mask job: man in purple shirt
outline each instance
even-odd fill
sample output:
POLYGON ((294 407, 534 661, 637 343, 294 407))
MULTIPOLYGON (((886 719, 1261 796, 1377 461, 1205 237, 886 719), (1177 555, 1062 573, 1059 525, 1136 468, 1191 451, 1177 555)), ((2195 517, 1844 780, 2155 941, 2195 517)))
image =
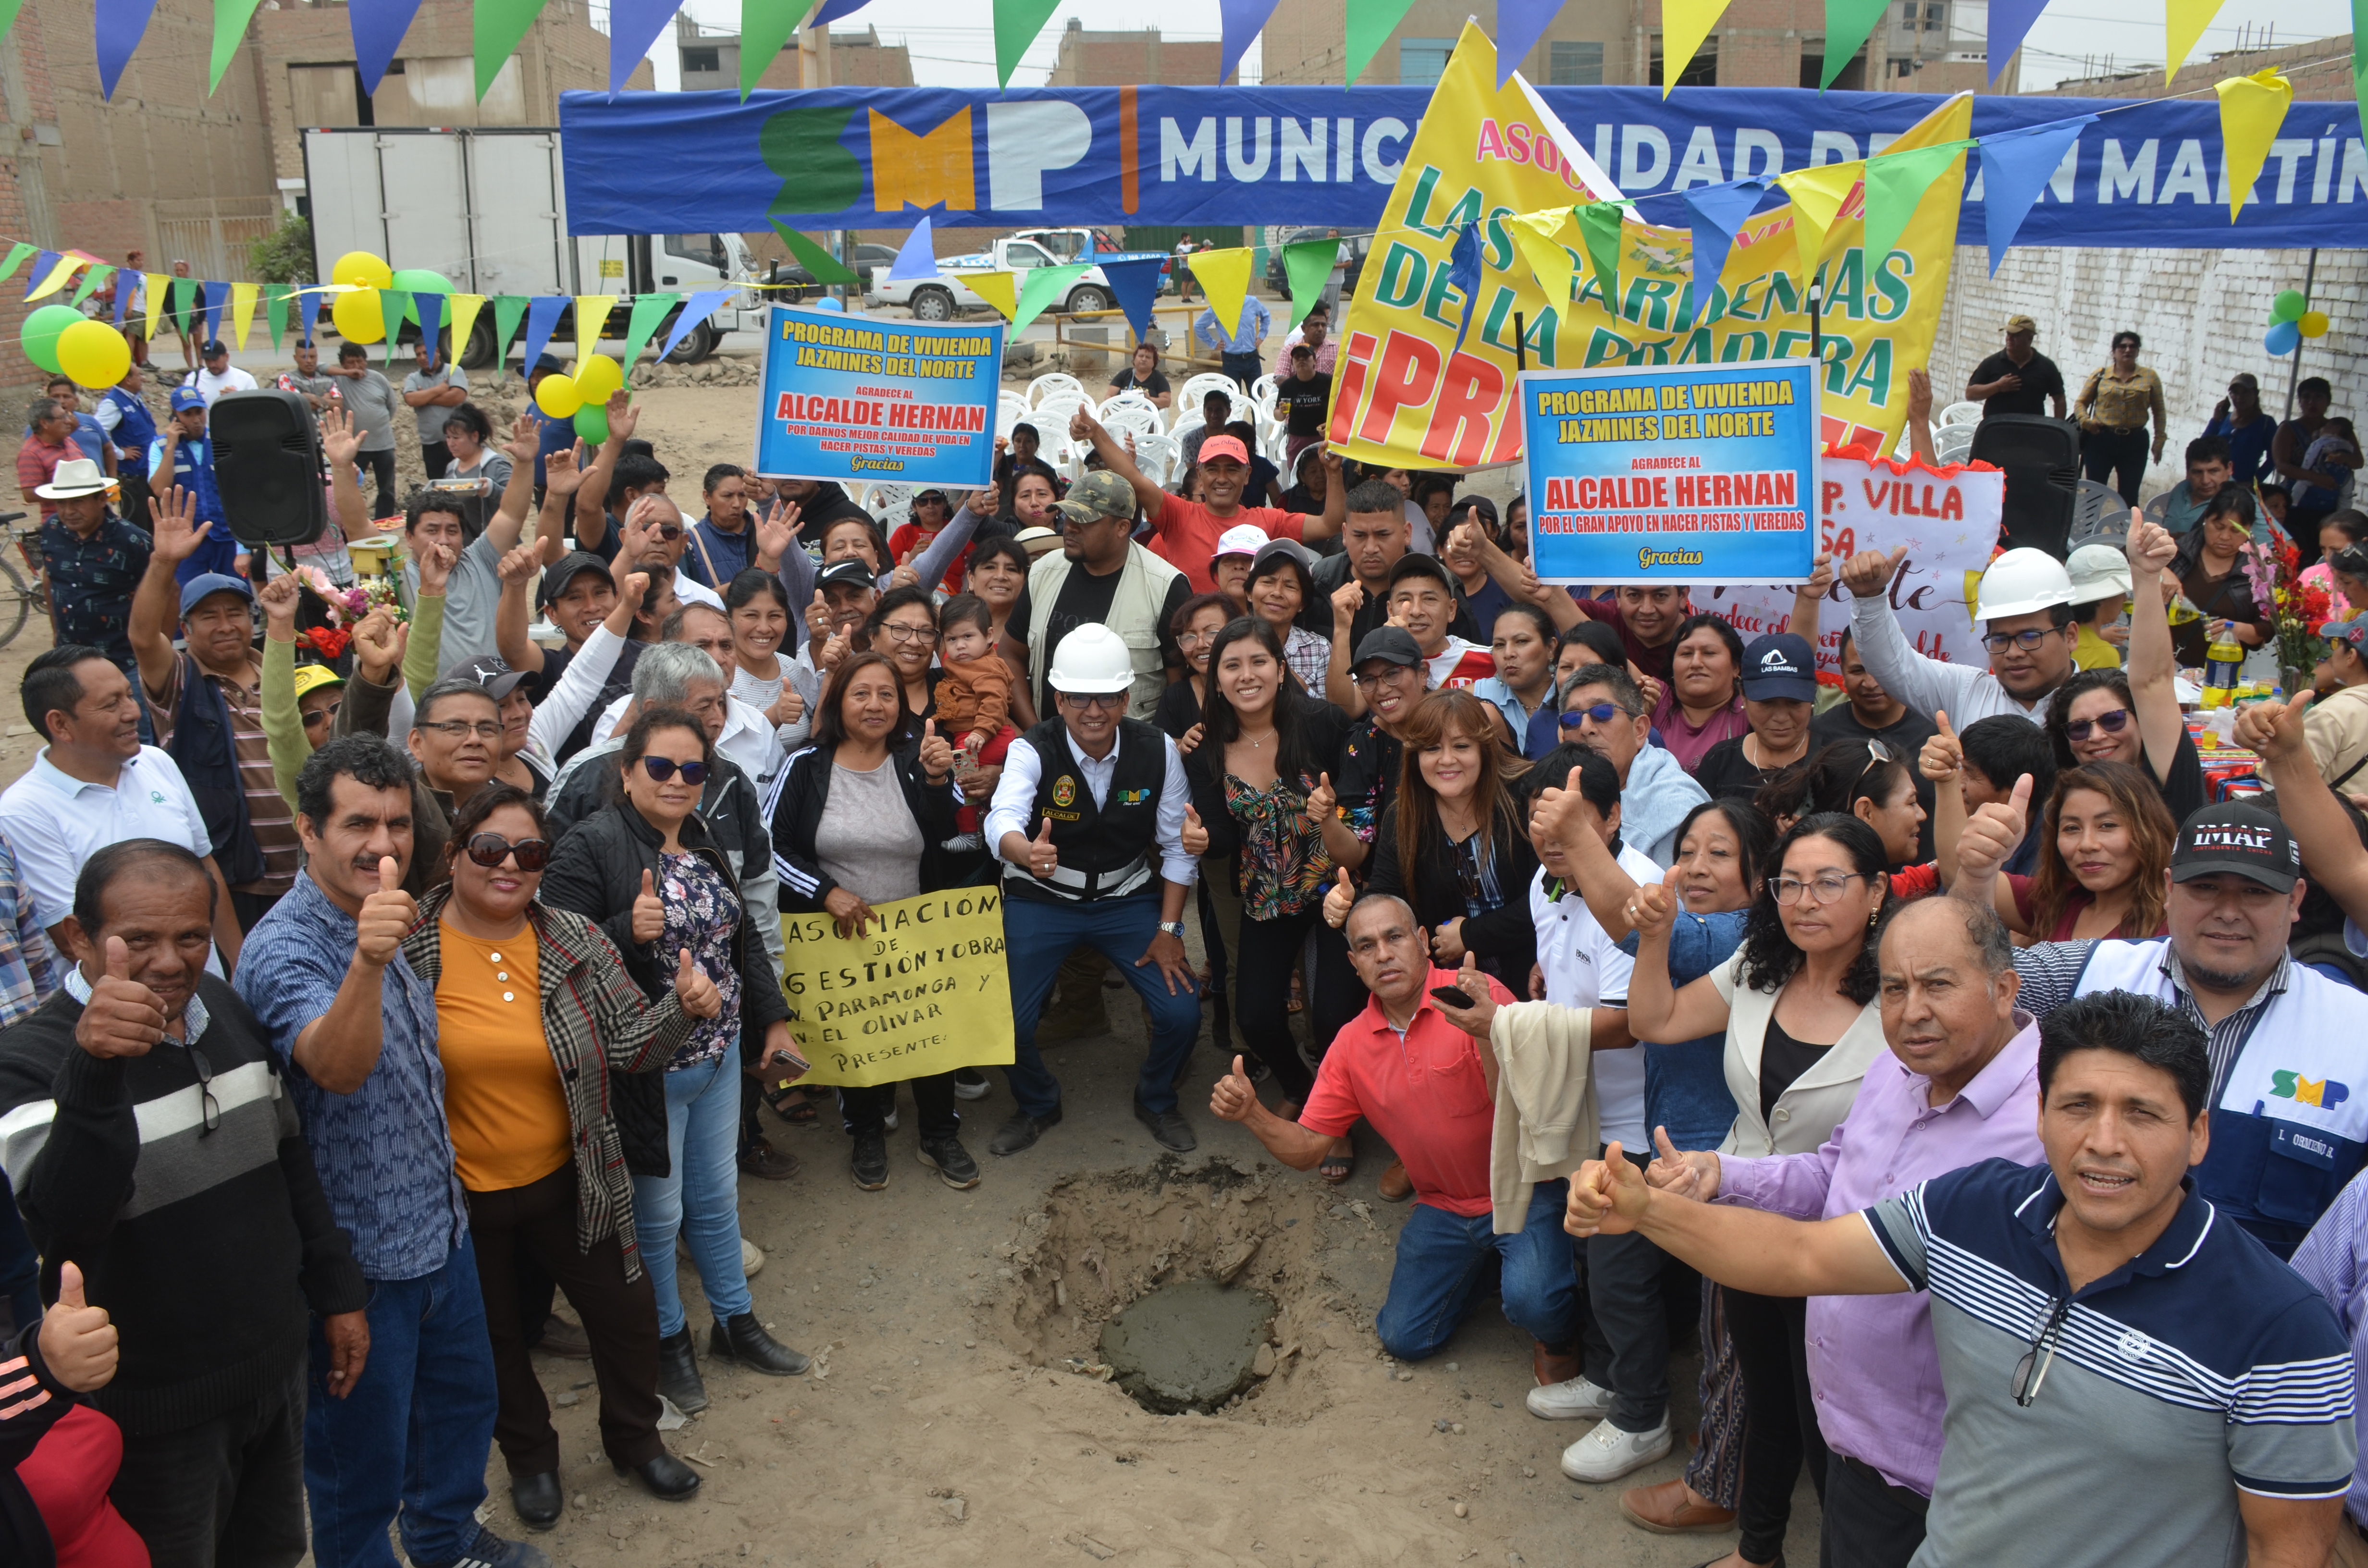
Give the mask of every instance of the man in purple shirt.
MULTIPOLYGON (((1673 1193, 1813 1220, 1861 1211, 1930 1178, 1992 1157, 2032 1165, 2044 1158, 2038 1135, 2038 1025, 2014 1006, 2020 987, 2009 935, 1988 906, 1937 896, 1904 906, 1886 926, 1880 950, 1880 1004, 1890 1056, 1873 1061, 1847 1118, 1816 1153, 1755 1159, 1674 1150, 1659 1133, 1660 1155, 1645 1174, 1649 1184, 1673 1193)), ((1884 1568, 1905 1568, 1925 1538, 1924 1517, 1939 1470, 1945 1400, 1925 1292, 1889 1295, 1811 1297, 1807 1311, 1807 1363, 1817 1419, 1832 1456, 1824 1499, 1824 1561, 1884 1568)))

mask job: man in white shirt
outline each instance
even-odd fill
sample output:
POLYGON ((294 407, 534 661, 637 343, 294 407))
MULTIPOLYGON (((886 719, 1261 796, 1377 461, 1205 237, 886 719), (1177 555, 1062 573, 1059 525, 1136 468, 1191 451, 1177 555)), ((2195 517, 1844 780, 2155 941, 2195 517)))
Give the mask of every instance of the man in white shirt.
POLYGON ((240 935, 228 891, 210 854, 211 843, 201 813, 176 765, 165 752, 139 741, 140 707, 128 676, 96 648, 68 644, 40 654, 28 668, 21 692, 28 718, 49 743, 27 771, 0 796, 0 829, 16 851, 26 891, 54 946, 62 943, 61 923, 72 911, 76 878, 90 854, 108 845, 143 836, 181 846, 202 858, 216 885, 213 922, 217 951, 234 964, 240 935))
POLYGON ((196 385, 208 408, 227 392, 257 390, 258 383, 252 374, 230 364, 227 347, 219 338, 206 341, 201 350, 202 367, 196 376, 196 385))

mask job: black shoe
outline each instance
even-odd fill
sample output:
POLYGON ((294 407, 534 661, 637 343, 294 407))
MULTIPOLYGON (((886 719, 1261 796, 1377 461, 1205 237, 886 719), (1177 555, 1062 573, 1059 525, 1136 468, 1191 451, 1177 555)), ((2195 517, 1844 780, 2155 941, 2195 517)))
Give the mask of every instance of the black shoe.
POLYGON ((704 1410, 710 1402, 698 1369, 693 1335, 687 1324, 680 1332, 661 1340, 658 1372, 658 1392, 687 1415, 704 1410))
MULTIPOLYGON (((702 1482, 700 1473, 670 1453, 662 1451, 659 1455, 632 1469, 631 1473, 637 1475, 650 1493, 662 1501, 685 1501, 699 1491, 702 1482)), ((620 1476, 629 1472, 626 1466, 619 1465, 614 1467, 620 1476)))
POLYGON ((523 1523, 535 1530, 548 1530, 554 1527, 563 1511, 565 1497, 556 1472, 546 1473, 513 1478, 510 1486, 510 1496, 515 1510, 523 1523))
POLYGON ((991 1153, 998 1156, 1015 1153, 1032 1146, 1045 1131, 1062 1120, 1061 1108, 1056 1107, 1042 1117, 1034 1117, 1024 1111, 1016 1111, 990 1140, 989 1148, 991 1153))
POLYGON ((730 1360, 768 1376, 792 1376, 806 1373, 812 1363, 808 1357, 774 1340, 751 1313, 742 1313, 713 1325, 709 1344, 710 1358, 730 1360))
POLYGON ((1178 1110, 1154 1112, 1137 1101, 1133 1108, 1135 1117, 1150 1131, 1156 1142, 1167 1150, 1179 1153, 1190 1153, 1197 1148, 1197 1139, 1178 1110))
POLYGON ((801 1162, 794 1153, 774 1149, 765 1138, 759 1136, 750 1140, 737 1156, 738 1170, 768 1180, 786 1180, 795 1176, 801 1168, 801 1162))
POLYGON ((975 1100, 985 1098, 992 1089, 988 1080, 976 1068, 964 1067, 956 1070, 954 1076, 954 1092, 957 1097, 963 1100, 975 1100))
POLYGON ((981 1175, 974 1162, 958 1138, 950 1137, 942 1140, 922 1140, 917 1152, 919 1163, 937 1171, 946 1185, 958 1190, 965 1190, 979 1185, 981 1175))
POLYGON ((450 1564, 421 1565, 421 1568, 551 1568, 548 1557, 539 1549, 527 1542, 507 1540, 481 1527, 471 1543, 450 1564))
POLYGON ((864 1191, 880 1191, 889 1184, 884 1131, 879 1127, 858 1129, 852 1135, 851 1172, 855 1185, 864 1191))

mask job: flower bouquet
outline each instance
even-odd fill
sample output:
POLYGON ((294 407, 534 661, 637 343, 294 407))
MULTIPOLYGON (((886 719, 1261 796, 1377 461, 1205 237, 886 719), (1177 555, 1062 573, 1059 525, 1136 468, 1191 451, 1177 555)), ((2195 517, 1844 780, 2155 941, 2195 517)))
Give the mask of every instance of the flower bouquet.
POLYGON ((2299 571, 2297 548, 2292 541, 2282 540, 2272 544, 2248 543, 2240 550, 2240 562, 2256 602, 2273 622, 2283 687, 2291 695, 2308 681, 2326 647, 2316 630, 2333 614, 2334 599, 2330 584, 2305 580, 2299 571))

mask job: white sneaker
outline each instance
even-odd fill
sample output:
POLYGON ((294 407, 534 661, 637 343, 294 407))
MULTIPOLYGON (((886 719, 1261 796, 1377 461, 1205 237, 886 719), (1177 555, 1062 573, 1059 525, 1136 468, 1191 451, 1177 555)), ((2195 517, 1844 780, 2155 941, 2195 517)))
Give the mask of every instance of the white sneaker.
MULTIPOLYGON (((761 1250, 744 1237, 741 1241, 741 1254, 744 1268, 744 1277, 752 1278, 761 1270, 765 1262, 765 1256, 761 1250)), ((1665 1448, 1666 1449, 1666 1423, 1664 1428, 1665 1448)))
POLYGON ((1612 1392, 1594 1384, 1582 1374, 1556 1383, 1534 1386, 1527 1392, 1525 1403, 1531 1415, 1548 1420, 1598 1419, 1608 1416, 1613 1401, 1612 1392))
POLYGON ((1666 1417, 1654 1430, 1644 1433, 1628 1433, 1618 1428, 1607 1418, 1565 1450, 1561 1462, 1562 1472, 1575 1481, 1607 1483, 1668 1455, 1673 1444, 1666 1417))
POLYGON ((883 1114, 882 1124, 886 1131, 895 1131, 899 1124, 898 1112, 894 1101, 883 1114))

